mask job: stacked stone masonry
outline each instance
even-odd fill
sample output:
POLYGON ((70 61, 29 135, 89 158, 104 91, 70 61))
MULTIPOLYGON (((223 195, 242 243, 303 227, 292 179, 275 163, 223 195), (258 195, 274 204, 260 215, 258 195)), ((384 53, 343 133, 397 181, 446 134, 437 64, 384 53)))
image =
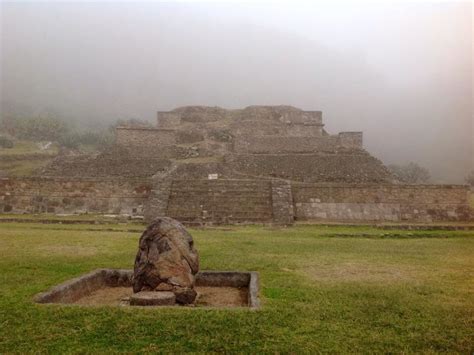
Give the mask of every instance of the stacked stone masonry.
POLYGON ((77 179, 55 178, 0 178, 0 210, 4 213, 88 213, 143 215, 149 219, 161 215, 167 215, 185 223, 219 224, 248 223, 267 223, 290 224, 295 221, 405 221, 414 222, 467 221, 472 219, 472 212, 469 207, 468 198, 469 189, 465 186, 451 185, 415 185, 297 183, 281 180, 239 180, 235 179, 153 181, 149 179, 77 179))
POLYGON ((281 154, 277 155, 273 154, 240 154, 227 157, 228 163, 235 170, 250 176, 258 177, 256 176, 277 178, 303 182, 336 182, 359 183, 382 183, 386 182, 390 175, 388 171, 379 160, 363 152, 349 152, 345 153, 335 154, 281 154))
POLYGON ((272 202, 273 220, 275 224, 289 225, 293 224, 294 220, 294 210, 292 192, 291 186, 290 182, 283 180, 274 180, 271 182, 272 196, 272 202))
POLYGON ((295 203, 295 220, 363 221, 411 221, 422 222, 445 221, 465 221, 472 218, 468 200, 468 188, 464 186, 450 185, 408 185, 348 184, 306 184, 296 183, 292 185, 293 196, 295 203))
POLYGON ((301 153, 324 152, 333 152, 343 148, 352 149, 362 149, 362 143, 361 139, 353 138, 349 135, 340 132, 338 136, 303 137, 275 136, 253 137, 244 137, 237 139, 234 144, 234 152, 241 154, 246 154, 253 153, 257 154, 266 153, 301 153))
POLYGON ((167 215, 185 223, 213 223, 222 224, 245 223, 267 223, 272 221, 272 193, 270 181, 254 180, 174 180, 171 186, 167 210, 167 215))
POLYGON ((176 143, 175 133, 174 130, 161 129, 151 128, 138 128, 120 127, 116 127, 116 143, 121 146, 133 147, 146 145, 154 142, 158 142, 161 146, 172 145, 176 143))
POLYGON ((152 185, 149 179, 79 179, 57 178, 18 178, 6 179, 0 179, 0 210, 4 213, 20 214, 27 213, 49 213, 53 214, 74 213, 126 214, 131 215, 144 215, 144 206, 147 201, 152 185))

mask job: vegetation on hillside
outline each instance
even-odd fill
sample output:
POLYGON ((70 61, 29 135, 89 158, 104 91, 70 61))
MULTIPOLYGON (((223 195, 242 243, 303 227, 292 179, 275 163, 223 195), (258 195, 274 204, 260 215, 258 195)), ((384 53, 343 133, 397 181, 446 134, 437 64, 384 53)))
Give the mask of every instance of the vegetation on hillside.
POLYGON ((100 126, 93 128, 77 127, 54 115, 48 115, 27 117, 10 115, 3 116, 0 125, 0 176, 26 176, 34 174, 50 163, 60 151, 74 151, 87 153, 107 150, 114 142, 114 131, 117 126, 151 127, 149 122, 136 119, 124 120, 119 120, 107 127, 100 126))
POLYGON ((400 182, 410 184, 419 184, 428 183, 431 177, 429 172, 426 168, 422 167, 416 163, 412 162, 402 165, 395 165, 397 164, 388 165, 388 167, 393 176, 400 182))
POLYGON ((108 126, 99 126, 92 128, 78 127, 54 115, 42 115, 30 117, 12 116, 3 117, 0 126, 0 147, 9 148, 13 147, 15 141, 44 142, 50 141, 61 147, 69 149, 102 150, 108 148, 114 141, 114 129, 119 126, 140 127, 152 127, 150 122, 134 118, 130 119, 119 119, 114 123, 108 126))

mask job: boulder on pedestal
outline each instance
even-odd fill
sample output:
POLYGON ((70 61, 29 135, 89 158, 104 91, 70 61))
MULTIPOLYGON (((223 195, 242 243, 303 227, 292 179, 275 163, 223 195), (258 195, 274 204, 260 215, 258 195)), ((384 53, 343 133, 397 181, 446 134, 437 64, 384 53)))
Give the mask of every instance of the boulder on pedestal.
POLYGON ((139 249, 135 261, 133 278, 132 282, 134 294, 143 291, 152 291, 161 292, 165 290, 173 292, 176 297, 176 302, 184 304, 192 303, 196 297, 196 293, 194 289, 195 276, 199 269, 199 257, 194 245, 192 237, 180 222, 168 217, 159 217, 149 225, 140 238, 139 243, 139 249))

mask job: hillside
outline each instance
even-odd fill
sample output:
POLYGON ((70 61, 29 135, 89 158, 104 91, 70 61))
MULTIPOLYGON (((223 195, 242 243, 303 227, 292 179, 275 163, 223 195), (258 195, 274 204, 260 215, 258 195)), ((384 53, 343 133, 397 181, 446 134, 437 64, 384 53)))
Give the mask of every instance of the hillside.
POLYGON ((58 155, 59 149, 56 144, 50 144, 47 148, 45 143, 29 141, 15 140, 12 148, 0 148, 0 176, 4 177, 13 176, 29 176, 34 175, 43 168, 53 161, 54 158, 58 155))

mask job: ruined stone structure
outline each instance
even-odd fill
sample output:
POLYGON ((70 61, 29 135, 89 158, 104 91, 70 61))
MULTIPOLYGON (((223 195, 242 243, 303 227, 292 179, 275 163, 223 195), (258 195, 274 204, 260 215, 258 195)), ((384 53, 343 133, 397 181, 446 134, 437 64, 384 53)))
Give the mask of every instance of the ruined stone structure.
POLYGON ((156 128, 118 127, 116 131, 116 145, 102 154, 59 157, 36 178, 24 179, 4 179, 0 181, 0 210, 10 213, 37 212, 86 212, 143 215, 149 220, 157 216, 169 216, 186 223, 272 223, 290 224, 295 220, 372 221, 459 221, 471 218, 468 200, 468 189, 463 186, 429 185, 417 186, 397 184, 381 161, 370 155, 363 147, 362 132, 342 132, 332 136, 325 131, 321 111, 305 111, 289 106, 251 106, 243 109, 227 110, 217 107, 188 106, 165 112, 158 112, 156 128))
POLYGON ((363 148, 362 132, 343 132, 336 135, 329 135, 324 129, 321 111, 304 111, 290 106, 253 106, 237 110, 226 110, 216 107, 193 107, 180 108, 167 112, 158 112, 157 128, 141 128, 119 127, 117 131, 117 144, 128 156, 167 160, 174 166, 170 171, 173 176, 183 178, 207 178, 209 174, 218 174, 222 178, 281 178, 296 181, 319 182, 390 182, 390 175, 381 162, 366 152, 363 148))

